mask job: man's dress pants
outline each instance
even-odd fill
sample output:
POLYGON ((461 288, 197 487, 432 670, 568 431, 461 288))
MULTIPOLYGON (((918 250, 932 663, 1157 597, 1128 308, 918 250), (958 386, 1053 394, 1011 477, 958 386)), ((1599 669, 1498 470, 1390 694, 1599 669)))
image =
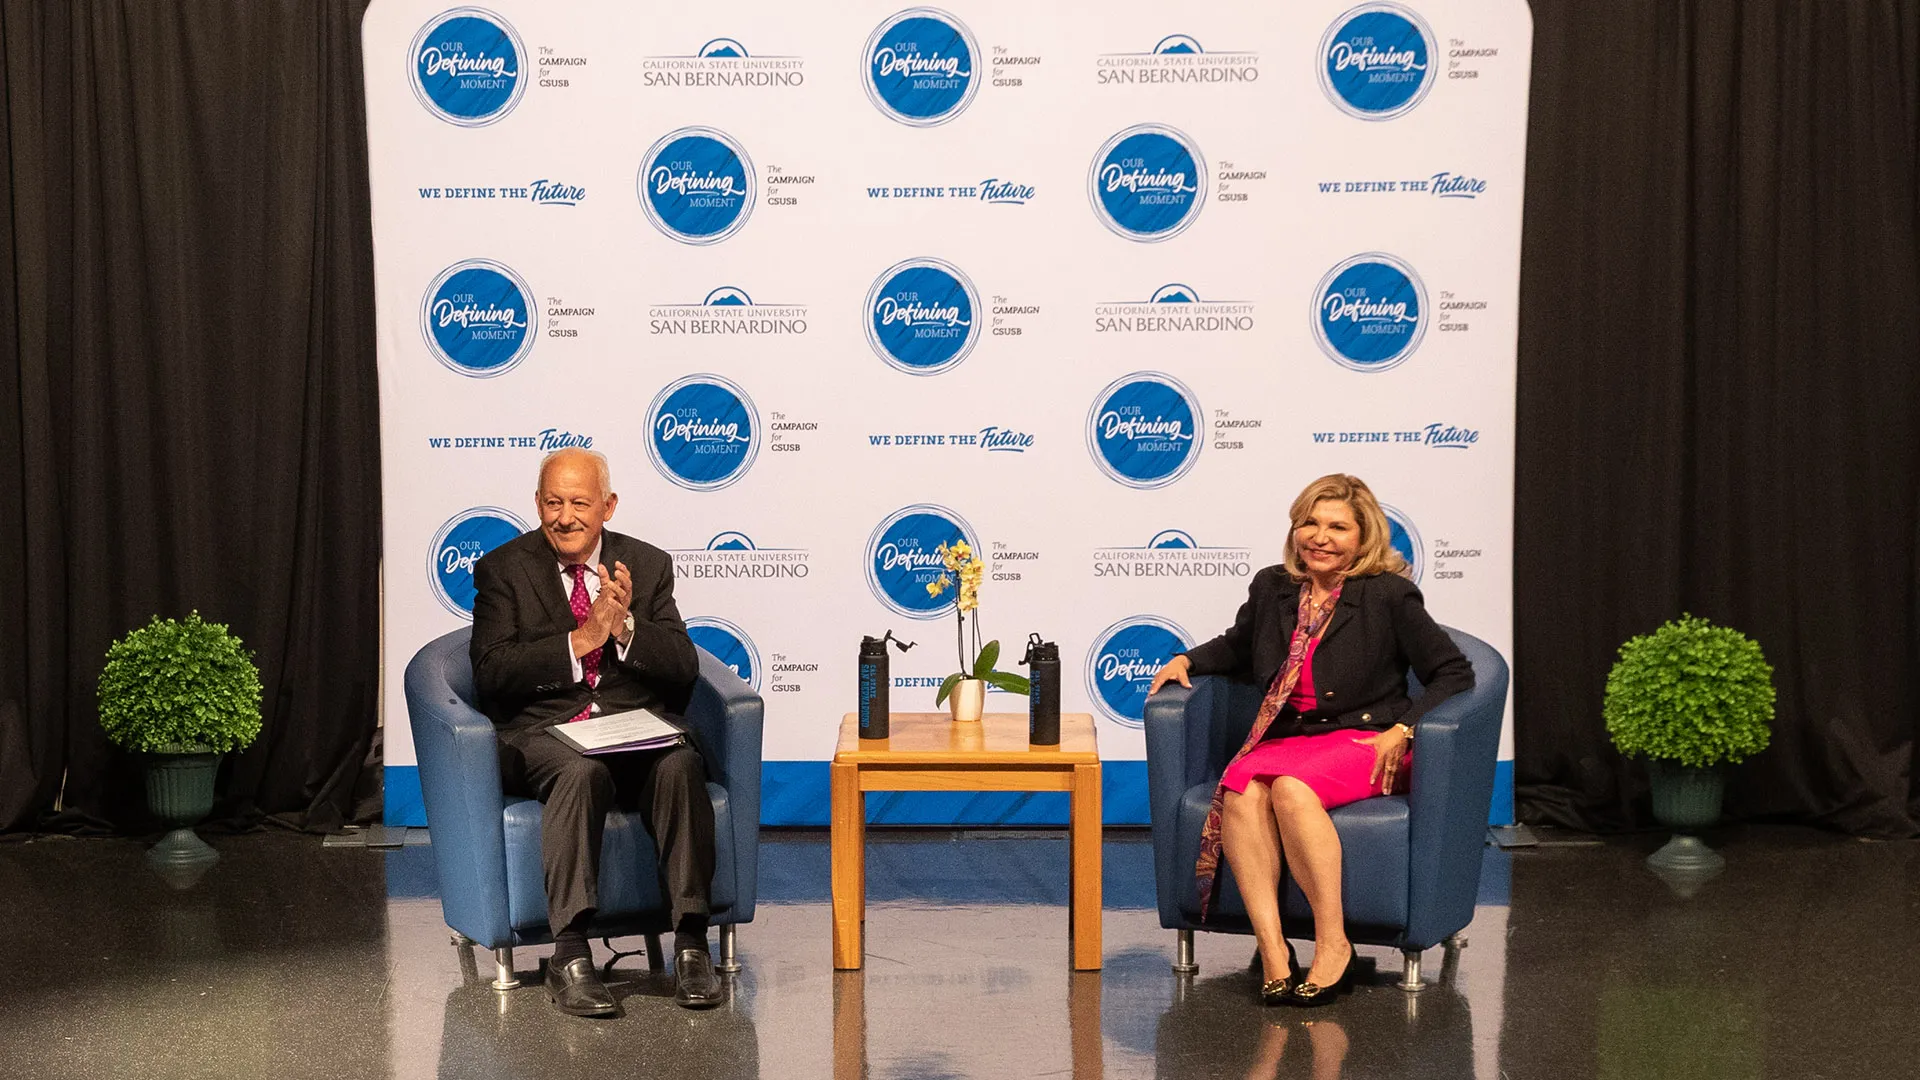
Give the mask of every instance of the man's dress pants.
POLYGON ((707 777, 703 761, 694 747, 684 744, 666 749, 584 756, 540 728, 499 730, 503 788, 507 794, 534 798, 543 803, 542 856, 550 929, 557 935, 582 912, 599 908, 598 887, 602 837, 607 813, 616 807, 639 814, 658 851, 664 896, 670 904, 675 928, 684 916, 710 914, 710 884, 715 867, 713 808, 705 787, 707 777))

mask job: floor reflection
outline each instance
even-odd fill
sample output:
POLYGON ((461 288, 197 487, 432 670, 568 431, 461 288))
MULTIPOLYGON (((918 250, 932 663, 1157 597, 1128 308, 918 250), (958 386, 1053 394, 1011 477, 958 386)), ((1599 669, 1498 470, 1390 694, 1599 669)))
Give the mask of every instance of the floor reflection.
MULTIPOLYGON (((958 1048, 917 1046, 903 1053, 899 1047, 891 1048, 878 1075, 909 1077, 984 1075, 978 1051, 985 1048, 1014 1067, 1038 1068, 1045 1049, 1009 1043, 1003 1030, 979 1033, 965 1041, 972 1044, 973 1052, 957 1052, 958 1048)), ((866 1080, 875 1074, 873 1049, 870 1043, 867 998, 868 971, 835 971, 832 976, 833 1080, 866 1080)), ((1069 1067, 1063 1073, 1075 1080, 1098 1080, 1105 1075, 1102 1027, 1102 983, 1098 972, 1077 972, 1066 975, 1065 1028, 1069 1067)), ((1038 1020, 1047 1020, 1047 1002, 1028 999, 1028 1004, 1038 1020)), ((930 1013, 920 1031, 941 1023, 938 1013, 930 1013)), ((1045 1075, 1062 1075, 1062 1071, 1047 1069, 1045 1075)))
POLYGON ((1154 1076, 1165 1078, 1215 1077, 1251 1080, 1272 1080, 1280 1076, 1310 1076, 1317 1080, 1371 1077, 1473 1077, 1475 1072, 1473 1009, 1448 970, 1416 995, 1397 989, 1398 967, 1370 963, 1356 991, 1333 1005, 1312 1010, 1258 1005, 1258 968, 1178 981, 1173 1002, 1158 1018, 1154 1076))
POLYGON ((1713 838, 1728 858, 1725 873, 1680 896, 1641 863, 1661 836, 1486 856, 1481 901, 1457 958, 1428 952, 1425 991, 1402 993, 1396 953, 1362 948, 1376 964, 1364 987, 1325 1010, 1263 1009, 1246 936, 1199 934, 1197 977, 1171 973, 1174 935, 1158 926, 1145 836, 1115 831, 1106 844, 1105 966, 1098 974, 1069 971, 1063 835, 896 834, 876 840, 864 970, 831 970, 826 845, 816 834, 770 834, 763 846, 762 905, 738 939, 744 965, 727 1008, 692 1014, 671 1004, 671 981, 632 956, 614 968, 622 1015, 593 1021, 556 1014, 539 983, 540 947, 515 954, 523 989, 493 992, 490 955, 452 946, 432 883, 430 849, 322 849, 313 837, 274 833, 209 837, 223 857, 198 883, 179 891, 147 869, 143 844, 125 840, 0 843, 0 895, 13 924, 0 953, 15 978, 0 981, 0 1061, 7 1080, 89 1080, 93 1077, 456 1080, 535 1076, 910 1080, 957 1077, 1263 1078, 1735 1078, 1909 1075, 1920 1056, 1920 1031, 1907 1021, 1920 990, 1920 921, 1907 914, 1920 890, 1920 844, 1865 844, 1801 830, 1747 830, 1713 838), (1798 960, 1826 959, 1850 974, 1833 982, 1755 976, 1753 942, 1789 941, 1798 960))
POLYGON ((547 1001, 538 970, 520 970, 523 988, 505 994, 492 990, 490 953, 485 964, 476 962, 476 948, 449 948, 455 955, 461 983, 445 995, 436 1074, 449 1080, 516 1080, 549 1075, 630 1080, 637 1075, 670 1075, 718 1080, 757 1080, 762 1075, 759 1037, 750 1011, 737 993, 721 1008, 695 1013, 674 1006, 672 974, 649 972, 642 956, 637 965, 624 959, 607 982, 621 1006, 621 1014, 605 1021, 558 1016, 547 1001))

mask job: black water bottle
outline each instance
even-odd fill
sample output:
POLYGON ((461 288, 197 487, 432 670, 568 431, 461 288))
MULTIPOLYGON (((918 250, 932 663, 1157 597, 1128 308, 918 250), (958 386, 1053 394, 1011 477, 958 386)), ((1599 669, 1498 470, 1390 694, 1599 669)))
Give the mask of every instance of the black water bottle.
POLYGON ((1056 747, 1061 741, 1060 730, 1060 658, 1057 644, 1044 641, 1035 633, 1030 635, 1022 663, 1029 666, 1030 744, 1056 747))
POLYGON ((863 739, 887 739, 890 731, 890 684, 889 661, 885 646, 890 640, 899 651, 905 652, 916 644, 895 639, 889 630, 879 639, 863 635, 859 653, 858 710, 859 737, 863 739))
POLYGON ((858 708, 859 736, 863 739, 886 739, 889 735, 890 701, 889 688, 890 683, 889 662, 884 640, 865 635, 861 641, 859 657, 858 708))

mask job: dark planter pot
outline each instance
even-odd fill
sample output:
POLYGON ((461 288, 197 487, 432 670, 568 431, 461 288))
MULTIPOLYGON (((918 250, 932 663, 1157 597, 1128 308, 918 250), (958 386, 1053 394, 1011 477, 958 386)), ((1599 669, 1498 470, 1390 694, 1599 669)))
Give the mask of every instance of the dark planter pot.
POLYGON ((193 833, 192 826, 203 820, 212 808, 220 754, 211 752, 146 754, 146 786, 148 809, 172 829, 148 854, 149 861, 165 865, 202 864, 217 860, 218 853, 193 833))
POLYGON ((1675 836, 1647 860, 1654 869, 1689 874, 1715 873, 1724 866, 1724 858, 1692 834, 1716 823, 1720 818, 1725 786, 1724 772, 1716 767, 1688 767, 1666 760, 1649 758, 1648 767, 1654 817, 1662 824, 1675 830, 1675 836))
POLYGON ((1723 772, 1717 768, 1688 767, 1660 759, 1649 759, 1648 770, 1651 783, 1654 815, 1658 821, 1670 828, 1683 831, 1703 829, 1716 823, 1720 817, 1725 785, 1723 772))

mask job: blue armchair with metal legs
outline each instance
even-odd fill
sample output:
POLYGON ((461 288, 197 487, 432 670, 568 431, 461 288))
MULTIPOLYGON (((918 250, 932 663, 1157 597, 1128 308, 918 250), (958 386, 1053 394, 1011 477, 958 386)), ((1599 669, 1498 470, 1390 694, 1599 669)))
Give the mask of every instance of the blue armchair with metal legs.
MULTIPOLYGON (((1400 949, 1404 958, 1402 990, 1420 990, 1420 954, 1436 944, 1454 946, 1454 936, 1470 922, 1477 894, 1501 724, 1508 687, 1508 666, 1496 650, 1470 635, 1448 627, 1448 632, 1474 669, 1475 687, 1438 705, 1421 718, 1408 794, 1369 798, 1331 811, 1343 850, 1343 898, 1351 941, 1400 949)), ((1145 727, 1152 839, 1161 925, 1178 932, 1175 971, 1194 972, 1193 931, 1251 932, 1240 895, 1225 859, 1221 863, 1218 900, 1206 925, 1201 923, 1193 868, 1213 789, 1250 729, 1263 689, 1217 677, 1198 677, 1190 689, 1170 684, 1146 702, 1145 727)), ((1290 937, 1312 937, 1311 912, 1300 889, 1288 876, 1282 920, 1290 937)))
MULTIPOLYGON (((477 708, 469 651, 470 629, 464 628, 427 643, 407 666, 405 690, 444 915, 458 945, 478 944, 495 952, 497 991, 514 988, 513 947, 551 942, 540 853, 541 803, 503 795, 494 725, 477 708)), ((712 654, 699 650, 700 674, 684 717, 703 741, 715 818, 716 867, 712 884, 712 923, 719 928, 719 971, 737 971, 735 927, 753 919, 757 892, 763 700, 712 654)), ((651 966, 662 965, 658 935, 670 928, 668 907, 661 895, 655 848, 638 815, 611 812, 603 838, 599 909, 591 936, 645 935, 651 966)))

